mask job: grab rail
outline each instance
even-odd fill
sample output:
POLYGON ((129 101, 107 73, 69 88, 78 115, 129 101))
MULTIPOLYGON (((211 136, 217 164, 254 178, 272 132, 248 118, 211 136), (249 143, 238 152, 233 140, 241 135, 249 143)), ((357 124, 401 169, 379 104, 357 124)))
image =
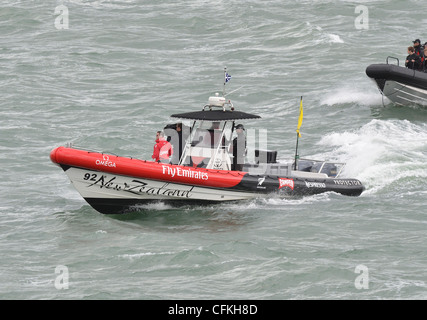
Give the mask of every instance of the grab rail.
POLYGON ((397 60, 397 66, 399 66, 400 65, 399 60, 398 58, 390 56, 389 55, 386 59, 386 63, 389 64, 389 58, 397 60))

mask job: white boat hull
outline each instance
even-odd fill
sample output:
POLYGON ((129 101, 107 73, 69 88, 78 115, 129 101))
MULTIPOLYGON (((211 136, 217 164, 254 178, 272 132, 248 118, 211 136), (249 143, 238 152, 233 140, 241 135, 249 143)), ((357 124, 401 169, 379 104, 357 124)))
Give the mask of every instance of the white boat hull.
POLYGON ((384 87, 382 94, 395 104, 402 106, 414 105, 418 105, 427 106, 427 90, 422 89, 418 88, 398 82, 394 81, 386 81, 384 87))
MULTIPOLYGON (((103 203, 108 200, 110 207, 113 201, 123 206, 123 202, 134 203, 138 204, 164 200, 173 201, 192 201, 215 202, 239 200, 244 200, 254 198, 258 195, 250 192, 203 187, 192 185, 172 183, 165 181, 159 181, 147 179, 136 178, 103 172, 79 168, 72 167, 65 171, 70 180, 76 189, 85 200, 91 204, 96 203, 103 203)), ((115 210, 113 206, 111 209, 115 210)))

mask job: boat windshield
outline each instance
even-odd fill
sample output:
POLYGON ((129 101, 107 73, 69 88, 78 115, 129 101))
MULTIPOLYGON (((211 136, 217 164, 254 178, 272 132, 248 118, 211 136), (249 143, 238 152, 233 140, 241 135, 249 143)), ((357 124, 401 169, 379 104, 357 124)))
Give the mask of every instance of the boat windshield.
POLYGON ((231 142, 233 123, 232 121, 194 121, 192 131, 190 136, 186 143, 184 151, 179 164, 186 166, 201 167, 211 169, 231 170, 231 164, 229 152, 229 147, 231 142))
POLYGON ((298 162, 298 171, 302 171, 318 173, 323 173, 330 177, 338 177, 342 171, 344 167, 345 163, 335 162, 323 161, 319 160, 305 159, 299 159, 298 162))

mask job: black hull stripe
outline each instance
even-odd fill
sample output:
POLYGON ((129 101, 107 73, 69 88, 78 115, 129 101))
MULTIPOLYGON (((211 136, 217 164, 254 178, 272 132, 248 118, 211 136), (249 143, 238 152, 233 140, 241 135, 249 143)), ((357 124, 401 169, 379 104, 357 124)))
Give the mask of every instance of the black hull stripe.
MULTIPOLYGON (((166 203, 178 208, 183 206, 190 205, 208 205, 220 203, 216 201, 200 200, 188 200, 184 199, 182 200, 170 199, 172 200, 164 199, 160 200, 150 199, 119 199, 97 198, 85 198, 85 199, 89 205, 99 212, 103 214, 121 214, 138 211, 142 210, 141 206, 149 204, 162 203, 166 203)), ((233 200, 227 202, 238 201, 242 201, 240 200, 233 200)))

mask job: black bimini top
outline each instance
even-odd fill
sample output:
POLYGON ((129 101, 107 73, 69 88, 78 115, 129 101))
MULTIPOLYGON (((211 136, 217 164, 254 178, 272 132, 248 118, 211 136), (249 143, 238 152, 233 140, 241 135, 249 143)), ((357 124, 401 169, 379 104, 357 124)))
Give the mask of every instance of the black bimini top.
POLYGON ((230 121, 239 120, 254 119, 261 118, 260 116, 239 111, 224 110, 220 109, 221 110, 207 110, 191 112, 171 115, 171 117, 195 120, 214 121, 230 121))

